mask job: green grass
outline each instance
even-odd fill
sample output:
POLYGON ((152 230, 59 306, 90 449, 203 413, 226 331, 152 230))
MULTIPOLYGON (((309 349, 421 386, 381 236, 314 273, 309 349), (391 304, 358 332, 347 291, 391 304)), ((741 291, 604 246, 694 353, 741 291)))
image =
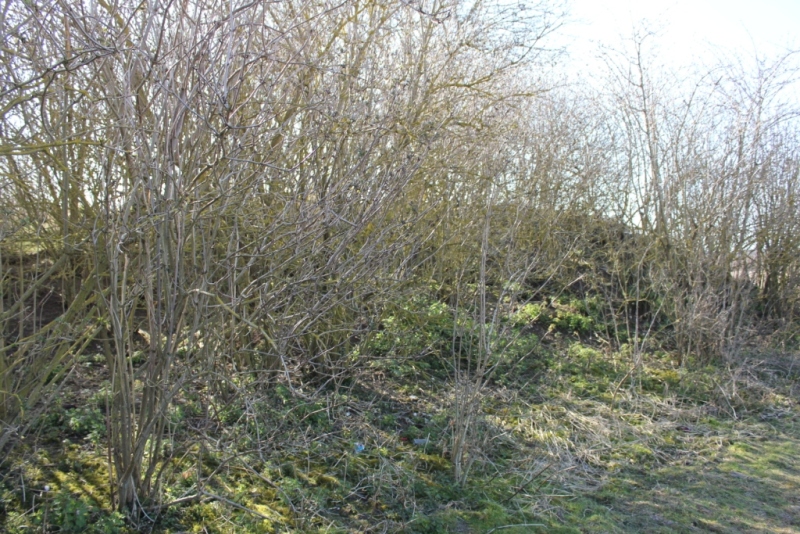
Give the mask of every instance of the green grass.
POLYGON ((742 421, 717 431, 703 430, 704 434, 685 440, 693 446, 668 461, 638 469, 631 464, 611 475, 600 490, 580 500, 591 519, 581 526, 584 532, 703 532, 794 532, 800 530, 800 501, 797 497, 800 486, 800 463, 796 460, 800 445, 796 429, 781 423, 782 431, 753 421, 742 421))
MULTIPOLYGON (((0 521, 7 532, 131 532, 146 528, 156 532, 404 532, 409 533, 574 532, 800 532, 800 418, 794 355, 749 354, 748 360, 726 367, 678 366, 667 351, 645 353, 642 369, 632 369, 630 353, 583 333, 575 325, 535 335, 528 326, 540 316, 540 308, 517 311, 511 323, 515 335, 497 361, 498 371, 485 390, 470 450, 475 461, 466 485, 455 483, 450 459, 453 389, 446 349, 447 314, 439 307, 423 308, 434 326, 413 336, 404 334, 421 326, 399 317, 371 342, 377 356, 344 386, 323 391, 311 400, 296 396, 283 384, 266 389, 242 379, 238 396, 223 399, 202 382, 189 384, 170 414, 169 459, 163 467, 163 499, 160 505, 195 494, 198 499, 165 509, 136 525, 110 511, 108 468, 102 406, 88 388, 70 388, 59 406, 51 410, 34 435, 27 436, 3 464, 0 521)), ((102 385, 103 376, 84 377, 102 385)), ((569 314, 583 313, 571 302, 569 314)))

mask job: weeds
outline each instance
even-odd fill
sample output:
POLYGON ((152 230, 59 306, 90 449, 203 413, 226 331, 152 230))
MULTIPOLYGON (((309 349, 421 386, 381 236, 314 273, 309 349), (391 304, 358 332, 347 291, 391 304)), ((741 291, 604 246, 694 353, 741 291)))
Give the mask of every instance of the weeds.
MULTIPOLYGON (((708 529, 753 531, 787 528, 800 523, 797 505, 787 497, 800 489, 800 466, 795 459, 800 446, 796 356, 786 352, 754 352, 729 367, 681 364, 668 349, 644 353, 639 381, 630 380, 632 361, 625 345, 615 349, 578 329, 549 328, 559 316, 541 302, 509 311, 505 343, 471 421, 473 463, 466 485, 455 478, 452 456, 452 369, 445 364, 455 321, 441 306, 423 305, 428 327, 404 314, 387 318, 382 335, 366 340, 361 348, 379 353, 347 387, 331 387, 309 397, 282 383, 269 388, 245 373, 226 397, 201 381, 190 382, 178 393, 158 474, 164 496, 137 525, 110 511, 102 395, 74 388, 41 422, 40 427, 3 465, 2 521, 6 531, 91 532, 153 531, 260 532, 624 532, 708 529), (530 326, 540 324, 539 335, 530 326)), ((590 310, 566 299, 560 306, 583 318, 590 310)), ((82 378, 104 383, 88 365, 82 378)))

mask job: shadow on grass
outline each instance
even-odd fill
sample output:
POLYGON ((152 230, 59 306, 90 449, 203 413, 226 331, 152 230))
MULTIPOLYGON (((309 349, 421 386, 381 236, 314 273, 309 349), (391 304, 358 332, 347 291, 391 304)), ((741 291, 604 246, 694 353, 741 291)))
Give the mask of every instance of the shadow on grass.
POLYGON ((624 469, 611 478, 603 490, 583 501, 586 520, 579 531, 588 532, 761 532, 790 533, 800 532, 800 433, 797 428, 785 427, 766 436, 731 437, 732 442, 723 448, 714 460, 667 465, 647 470, 624 469))

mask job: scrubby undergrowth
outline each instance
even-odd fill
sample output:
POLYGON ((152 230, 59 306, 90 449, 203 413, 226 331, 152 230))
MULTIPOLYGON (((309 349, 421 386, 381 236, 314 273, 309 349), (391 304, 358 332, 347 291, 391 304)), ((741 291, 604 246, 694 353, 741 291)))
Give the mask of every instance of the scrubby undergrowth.
POLYGON ((417 304, 415 321, 400 314, 387 318, 378 334, 358 344, 364 365, 351 374, 296 383, 266 382, 253 372, 197 377, 188 382, 171 409, 163 462, 156 465, 163 501, 142 503, 133 520, 112 512, 106 430, 106 377, 101 357, 84 356, 66 384, 58 401, 2 463, 2 525, 7 532, 409 532, 426 533, 449 532, 800 532, 800 420, 797 352, 754 347, 739 360, 710 366, 676 358, 668 351, 646 350, 638 364, 628 345, 614 348, 587 308, 538 304, 507 312, 508 340, 499 340, 493 375, 486 385, 468 451, 470 470, 466 485, 455 482, 451 460, 455 369, 463 355, 454 350, 452 312, 444 304, 417 304))

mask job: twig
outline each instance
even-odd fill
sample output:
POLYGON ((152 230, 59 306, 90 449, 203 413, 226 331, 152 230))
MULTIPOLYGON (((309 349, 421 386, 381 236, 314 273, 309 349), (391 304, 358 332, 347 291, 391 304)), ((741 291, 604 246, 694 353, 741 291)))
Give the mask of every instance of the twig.
POLYGON ((203 490, 198 490, 198 495, 203 495, 213 500, 217 500, 225 503, 238 509, 252 514, 266 520, 271 521, 272 518, 258 512, 226 498, 203 490))
POLYGON ((509 497, 502 503, 504 505, 508 503, 515 497, 524 490, 545 471, 553 465, 553 461, 552 460, 542 468, 531 477, 527 482, 522 485, 509 497))
POLYGON ((545 527, 545 525, 543 524, 521 523, 523 524, 514 524, 495 527, 485 533, 490 534, 496 531, 509 528, 522 527, 545 527))
POLYGON ((200 500, 201 495, 199 492, 194 494, 190 495, 179 498, 162 505, 158 506, 157 511, 158 513, 165 509, 173 506, 177 506, 189 502, 194 502, 200 500))
POLYGON ((266 483, 284 496, 288 505, 297 516, 298 512, 293 503, 289 497, 283 489, 274 482, 269 479, 249 466, 245 465, 244 470, 257 477, 266 483))
POLYGON ((738 417, 734 408, 730 402, 726 393, 719 383, 714 379, 712 377, 712 381, 722 394, 723 398, 728 405, 731 411, 734 420, 738 420, 738 417))

